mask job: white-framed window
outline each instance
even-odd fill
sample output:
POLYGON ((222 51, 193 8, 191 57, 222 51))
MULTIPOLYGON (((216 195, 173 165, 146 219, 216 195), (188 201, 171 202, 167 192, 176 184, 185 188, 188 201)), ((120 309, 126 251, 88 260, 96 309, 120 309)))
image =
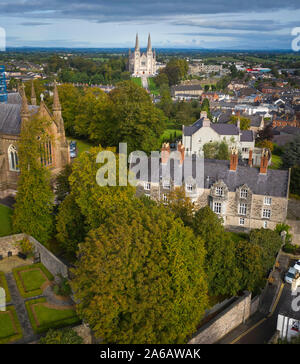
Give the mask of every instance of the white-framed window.
POLYGON ((247 211, 247 204, 245 203, 240 203, 239 206, 239 214, 242 215, 246 215, 247 211))
POLYGON ((166 202, 164 203, 168 202, 168 198, 167 194, 163 194, 163 196, 162 194, 163 202, 166 202))
POLYGON ((245 218, 239 218, 239 224, 240 226, 244 226, 245 224, 245 218))
POLYGON ((262 213, 262 218, 269 219, 270 219, 271 215, 271 210, 269 209, 263 208, 262 213))
POLYGON ((264 199, 264 205, 266 205, 270 206, 272 203, 272 198, 268 196, 265 196, 264 199))
POLYGON ((163 188, 166 189, 170 190, 170 182, 168 181, 164 181, 163 184, 163 188))
POLYGON ((145 182, 144 187, 145 190, 150 191, 151 189, 151 183, 147 182, 145 182))
POLYGON ((222 187, 216 187, 215 192, 216 196, 223 196, 224 192, 224 188, 222 187))
POLYGON ((247 198, 248 196, 248 190, 246 189, 241 189, 240 192, 240 198, 247 198))
POLYGON ((268 223, 269 222, 265 221, 263 223, 263 228, 267 229, 268 227, 268 223))
POLYGON ((193 191, 193 185, 191 184, 186 184, 186 191, 191 192, 193 191))
POLYGON ((213 207, 213 212, 215 212, 217 214, 221 214, 222 208, 222 204, 219 202, 214 202, 213 207))
POLYGON ((8 151, 9 167, 10 171, 19 171, 19 166, 18 153, 16 148, 14 145, 10 145, 8 149, 8 151))

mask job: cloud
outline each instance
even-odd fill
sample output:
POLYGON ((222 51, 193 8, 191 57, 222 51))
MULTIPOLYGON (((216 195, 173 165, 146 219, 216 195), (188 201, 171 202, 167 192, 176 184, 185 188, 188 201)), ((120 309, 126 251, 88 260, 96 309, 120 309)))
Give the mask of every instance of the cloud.
POLYGON ((19 25, 26 26, 31 26, 29 27, 38 26, 51 25, 51 23, 47 23, 35 22, 24 22, 19 25))
POLYGON ((189 15, 220 14, 271 11, 281 9, 289 9, 296 10, 300 9, 300 4, 299 0, 291 0, 287 1, 277 0, 253 0, 249 1, 237 0, 188 0, 184 1, 180 0, 154 0, 150 1, 146 0, 84 0, 86 1, 78 0, 15 0, 5 1, 0 4, 0 14, 5 15, 21 16, 28 15, 33 17, 56 18, 87 19, 92 21, 105 22, 123 22, 134 21, 140 19, 150 19, 155 20, 162 19, 174 16, 189 15))

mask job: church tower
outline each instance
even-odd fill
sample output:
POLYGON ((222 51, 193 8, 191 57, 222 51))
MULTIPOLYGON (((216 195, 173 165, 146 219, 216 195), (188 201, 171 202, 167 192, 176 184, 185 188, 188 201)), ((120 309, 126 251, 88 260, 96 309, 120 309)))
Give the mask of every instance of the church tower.
POLYGON ((135 48, 133 53, 129 50, 128 68, 132 75, 137 77, 145 75, 146 76, 153 76, 156 71, 156 60, 155 53, 152 49, 151 37, 149 33, 148 37, 148 41, 147 48, 145 53, 141 53, 138 34, 136 34, 135 48))

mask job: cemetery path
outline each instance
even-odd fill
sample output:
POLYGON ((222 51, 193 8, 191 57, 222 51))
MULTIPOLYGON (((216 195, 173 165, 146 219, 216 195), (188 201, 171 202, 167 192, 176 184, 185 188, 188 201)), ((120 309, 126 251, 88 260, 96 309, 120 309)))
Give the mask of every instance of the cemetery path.
POLYGON ((18 341, 14 343, 18 344, 26 344, 38 340, 39 336, 35 334, 31 326, 30 322, 25 305, 24 300, 21 296, 19 292, 12 273, 7 273, 6 278, 8 286, 11 296, 11 304, 15 307, 19 321, 21 325, 23 333, 23 338, 18 341))

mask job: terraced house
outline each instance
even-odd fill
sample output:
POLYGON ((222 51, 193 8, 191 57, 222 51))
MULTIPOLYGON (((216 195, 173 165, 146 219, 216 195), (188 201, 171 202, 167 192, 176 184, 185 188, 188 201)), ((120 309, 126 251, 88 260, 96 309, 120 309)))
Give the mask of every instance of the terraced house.
POLYGON ((23 124, 29 122, 35 116, 51 122, 48 131, 49 137, 49 141, 41 146, 41 163, 51 170, 52 175, 55 175, 61 171, 64 166, 70 162, 69 149, 65 136, 64 123, 62 116, 62 111, 56 84, 55 83, 54 88, 53 105, 52 112, 49 110, 43 100, 38 107, 33 85, 32 84, 31 105, 28 104, 23 86, 18 93, 8 94, 7 102, 0 104, 0 197, 4 197, 8 195, 16 193, 19 172, 18 142, 20 138, 21 129, 23 124))
POLYGON ((193 202, 197 209, 209 205, 214 212, 222 218, 226 227, 233 230, 248 231, 255 228, 267 228, 274 229, 278 223, 285 222, 287 215, 288 200, 290 177, 290 170, 268 170, 268 162, 269 158, 267 149, 262 151, 260 168, 253 167, 251 162, 247 165, 239 164, 237 148, 232 150, 230 161, 204 159, 201 179, 196 178, 194 166, 192 170, 192 176, 185 175, 184 171, 187 158, 194 158, 186 156, 183 145, 178 144, 179 160, 169 159, 170 146, 164 143, 161 155, 159 171, 151 170, 151 164, 149 159, 149 169, 147 178, 138 176, 137 195, 145 195, 153 200, 167 202, 170 191, 181 186, 185 188, 186 194, 193 202), (169 164, 170 173, 167 177, 162 173, 164 165, 169 164), (184 173, 177 173, 182 169, 184 173), (182 179, 177 178, 183 175, 182 179))

